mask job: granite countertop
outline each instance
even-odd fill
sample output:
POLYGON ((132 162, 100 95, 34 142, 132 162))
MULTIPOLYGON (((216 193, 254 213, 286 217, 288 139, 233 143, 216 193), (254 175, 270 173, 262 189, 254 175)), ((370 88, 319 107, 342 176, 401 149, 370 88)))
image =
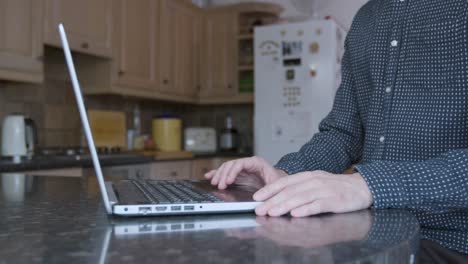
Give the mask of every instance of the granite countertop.
POLYGON ((407 211, 369 211, 295 219, 289 217, 273 218, 257 217, 252 214, 130 218, 106 216, 94 178, 35 177, 17 173, 1 174, 0 209, 0 262, 29 263, 155 263, 253 263, 382 263, 389 259, 396 263, 408 262, 414 255, 419 240, 419 227, 417 218, 407 211))

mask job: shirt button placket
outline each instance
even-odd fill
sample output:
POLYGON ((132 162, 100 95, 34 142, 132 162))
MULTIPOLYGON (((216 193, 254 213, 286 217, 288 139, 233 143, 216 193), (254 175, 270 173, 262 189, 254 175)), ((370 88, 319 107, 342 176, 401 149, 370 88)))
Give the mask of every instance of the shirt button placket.
POLYGON ((396 78, 396 75, 398 63, 399 49, 401 45, 399 38, 402 31, 402 22, 400 22, 404 19, 405 7, 405 0, 396 0, 394 5, 395 23, 391 34, 389 50, 389 62, 386 69, 387 74, 385 82, 384 92, 383 125, 381 128, 380 138, 379 136, 378 140, 380 144, 379 151, 380 152, 382 159, 384 154, 385 140, 386 140, 385 136, 388 128, 387 128, 389 121, 388 119, 390 111, 392 97, 392 93, 394 88, 394 82, 396 78))

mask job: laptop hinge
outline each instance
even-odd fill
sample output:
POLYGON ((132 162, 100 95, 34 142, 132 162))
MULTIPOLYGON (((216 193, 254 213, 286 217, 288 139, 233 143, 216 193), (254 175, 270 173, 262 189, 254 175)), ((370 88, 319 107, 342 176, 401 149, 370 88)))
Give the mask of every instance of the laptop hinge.
POLYGON ((112 206, 116 204, 118 204, 118 200, 113 188, 112 183, 113 182, 105 182, 105 185, 106 189, 109 199, 110 205, 112 206))

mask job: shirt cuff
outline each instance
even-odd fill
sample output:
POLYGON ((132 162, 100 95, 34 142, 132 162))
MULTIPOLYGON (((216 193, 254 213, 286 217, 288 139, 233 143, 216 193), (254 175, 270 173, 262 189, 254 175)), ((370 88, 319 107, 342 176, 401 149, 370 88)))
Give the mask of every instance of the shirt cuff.
POLYGON ((280 159, 280 160, 274 167, 278 169, 280 169, 284 171, 289 175, 304 171, 304 169, 302 165, 297 159, 295 153, 290 153, 292 154, 288 154, 280 159))
POLYGON ((408 194, 403 181, 405 170, 397 163, 377 161, 372 163, 357 165, 355 168, 365 180, 373 197, 373 207, 378 209, 385 208, 406 208, 409 202, 408 194))

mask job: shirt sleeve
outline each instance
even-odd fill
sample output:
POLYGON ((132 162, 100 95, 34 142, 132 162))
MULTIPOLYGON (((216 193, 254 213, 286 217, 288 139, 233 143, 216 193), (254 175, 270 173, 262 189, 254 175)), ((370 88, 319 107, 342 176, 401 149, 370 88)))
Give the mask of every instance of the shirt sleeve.
POLYGON ((457 149, 449 152, 437 158, 419 162, 401 162, 379 161, 366 164, 360 164, 356 166, 356 169, 366 181, 373 196, 373 207, 378 208, 410 208, 421 209, 426 208, 430 209, 463 208, 468 208, 468 149, 457 149))
POLYGON ((323 121, 319 124, 319 132, 297 152, 288 154, 281 159, 274 167, 281 169, 289 174, 293 174, 304 171, 322 170, 335 173, 340 173, 347 169, 352 163, 358 160, 362 154, 363 138, 363 131, 361 118, 359 114, 355 91, 355 84, 351 68, 350 55, 347 48, 346 49, 342 65, 342 82, 336 94, 334 104, 332 110, 323 121))

